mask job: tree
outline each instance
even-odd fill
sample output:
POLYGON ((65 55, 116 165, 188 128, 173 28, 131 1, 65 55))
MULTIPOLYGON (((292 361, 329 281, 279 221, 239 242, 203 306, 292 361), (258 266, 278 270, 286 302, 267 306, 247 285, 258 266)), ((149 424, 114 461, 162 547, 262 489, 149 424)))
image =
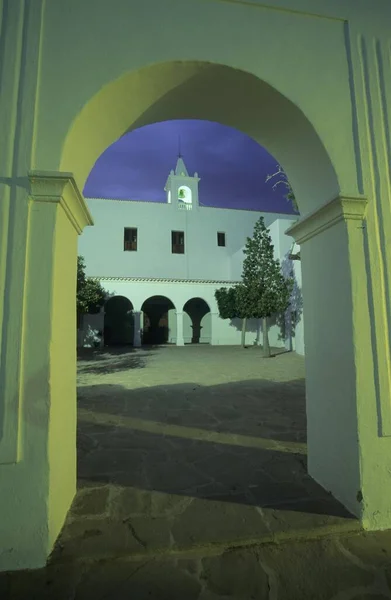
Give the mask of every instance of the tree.
POLYGON ((282 183, 287 188, 288 192, 284 196, 287 201, 291 202, 293 207, 296 212, 299 212, 297 203, 296 198, 290 183, 286 174, 281 165, 277 163, 277 171, 271 175, 268 175, 265 181, 266 183, 271 179, 276 176, 280 176, 280 179, 272 186, 273 192, 278 185, 282 183))
POLYGON ((245 347, 245 337, 247 318, 246 305, 247 297, 242 288, 242 284, 238 284, 231 288, 220 288, 215 291, 215 297, 218 305, 219 315, 222 319, 231 319, 238 318, 242 319, 242 328, 241 343, 242 347, 245 347))
POLYGON ((85 262, 83 256, 78 256, 77 267, 77 292, 76 297, 78 322, 83 315, 87 313, 97 313, 104 304, 107 296, 107 293, 99 282, 85 275, 85 262))
POLYGON ((263 351, 265 357, 270 357, 270 349, 268 337, 268 318, 274 314, 285 311, 288 307, 293 285, 293 279, 284 277, 282 273, 279 260, 274 258, 274 249, 269 231, 265 225, 263 217, 260 217, 255 225, 252 239, 248 237, 244 250, 245 258, 243 263, 242 284, 239 294, 241 299, 239 303, 247 316, 263 319, 263 351))
POLYGON ((223 287, 215 291, 215 296, 218 306, 220 317, 223 319, 231 318, 230 319, 238 317, 237 313, 235 293, 235 287, 229 288, 223 287))
POLYGON ((215 291, 215 296, 218 306, 220 317, 224 319, 242 318, 242 332, 241 343, 244 348, 247 319, 252 318, 263 319, 264 356, 270 357, 270 349, 268 337, 268 325, 267 320, 271 315, 287 310, 293 285, 293 279, 285 278, 281 271, 279 260, 274 259, 274 249, 269 232, 264 223, 264 219, 261 216, 255 225, 252 239, 248 237, 244 250, 245 258, 243 263, 242 282, 230 288, 221 288, 215 291))

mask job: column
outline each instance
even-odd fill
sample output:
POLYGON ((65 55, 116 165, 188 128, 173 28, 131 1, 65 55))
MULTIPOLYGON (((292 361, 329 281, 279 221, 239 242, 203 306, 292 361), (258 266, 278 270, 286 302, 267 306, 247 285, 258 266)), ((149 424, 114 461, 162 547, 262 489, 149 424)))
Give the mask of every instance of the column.
POLYGON ((364 238, 367 221, 364 221, 366 198, 344 196, 331 201, 287 230, 301 246, 304 331, 306 366, 308 469, 310 475, 361 520, 367 529, 378 528, 379 520, 391 527, 389 504, 391 493, 391 479, 385 477, 386 464, 390 455, 390 440, 382 440, 386 452, 380 452, 377 425, 377 406, 371 334, 371 316, 368 303, 368 275, 366 263, 364 238))
POLYGON ((134 337, 133 346, 136 347, 140 347, 142 346, 142 342, 143 320, 143 313, 140 309, 140 311, 134 311, 133 315, 134 317, 134 337))
POLYGON ((176 323, 177 327, 176 338, 176 345, 179 346, 184 346, 183 327, 183 312, 180 312, 176 311, 176 323))
MULTIPOLYGON (((22 346, 17 366, 14 358, 5 353, 4 373, 16 371, 20 374, 14 389, 15 402, 10 411, 5 403, 5 427, 15 412, 20 427, 14 430, 18 451, 14 460, 6 461, 4 456, 0 454, 0 463, 1 515, 0 570, 43 567, 61 529, 76 491, 76 304, 77 238, 84 227, 93 223, 81 194, 70 176, 59 174, 36 174, 30 177, 30 191, 24 202, 27 212, 28 229, 25 267, 24 271, 23 318, 19 338, 6 336, 5 343, 7 347, 22 346)), ((12 306, 17 298, 12 287, 7 290, 7 305, 12 306)), ((22 247, 18 238, 10 250, 17 255, 22 247)), ((10 324, 18 321, 18 314, 10 314, 10 324)))
POLYGON ((100 320, 99 331, 101 332, 99 336, 99 347, 102 348, 104 347, 104 326, 105 312, 105 308, 103 305, 100 310, 100 317, 99 322, 100 320))
POLYGON ((211 312, 211 339, 210 344, 213 345, 217 345, 219 344, 218 333, 218 325, 219 313, 217 312, 211 312))

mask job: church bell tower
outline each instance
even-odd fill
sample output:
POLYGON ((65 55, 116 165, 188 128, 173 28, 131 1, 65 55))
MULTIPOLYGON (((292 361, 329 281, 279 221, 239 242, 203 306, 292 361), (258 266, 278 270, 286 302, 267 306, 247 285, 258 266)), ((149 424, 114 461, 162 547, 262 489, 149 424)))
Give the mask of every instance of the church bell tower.
POLYGON ((190 211, 198 208, 199 204, 198 191, 198 184, 200 180, 196 171, 193 176, 190 176, 183 159, 179 152, 175 170, 171 170, 166 182, 164 189, 167 195, 167 203, 172 204, 179 210, 185 210, 190 211))

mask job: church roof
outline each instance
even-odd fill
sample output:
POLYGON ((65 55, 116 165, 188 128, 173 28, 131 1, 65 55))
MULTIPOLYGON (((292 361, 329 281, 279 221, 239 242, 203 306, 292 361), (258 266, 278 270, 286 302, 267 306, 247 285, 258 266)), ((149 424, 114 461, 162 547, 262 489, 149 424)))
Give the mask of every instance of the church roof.
POLYGON ((110 276, 92 276, 88 278, 98 281, 122 281, 133 282, 164 283, 192 284, 207 284, 220 285, 224 284, 233 286, 241 282, 232 280, 212 280, 190 279, 168 278, 140 277, 132 277, 110 276))
POLYGON ((180 175, 189 176, 188 173, 188 172, 182 157, 180 154, 178 157, 176 166, 175 171, 175 175, 180 175))

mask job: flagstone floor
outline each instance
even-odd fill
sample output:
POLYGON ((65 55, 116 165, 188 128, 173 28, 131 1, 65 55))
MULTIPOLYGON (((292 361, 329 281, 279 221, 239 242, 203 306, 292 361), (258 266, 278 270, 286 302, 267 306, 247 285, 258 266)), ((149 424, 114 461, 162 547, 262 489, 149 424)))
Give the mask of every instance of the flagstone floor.
POLYGON ((87 351, 79 362, 78 391, 78 466, 79 490, 62 538, 62 557, 73 556, 75 552, 101 557, 192 549, 214 545, 251 543, 288 537, 310 531, 352 530, 358 522, 306 474, 304 358, 286 351, 268 359, 262 358, 260 348, 216 347, 193 345, 182 347, 163 346, 130 352, 118 350, 111 354, 87 351))
POLYGON ((296 354, 276 350, 272 359, 262 359, 260 348, 193 346, 179 348, 167 346, 133 349, 84 350, 80 353, 78 367, 78 492, 46 570, 0 576, 0 598, 111 598, 209 600, 333 598, 340 600, 391 597, 389 593, 388 550, 391 546, 389 533, 368 535, 361 532, 358 521, 308 476, 306 471, 304 359, 296 354))

